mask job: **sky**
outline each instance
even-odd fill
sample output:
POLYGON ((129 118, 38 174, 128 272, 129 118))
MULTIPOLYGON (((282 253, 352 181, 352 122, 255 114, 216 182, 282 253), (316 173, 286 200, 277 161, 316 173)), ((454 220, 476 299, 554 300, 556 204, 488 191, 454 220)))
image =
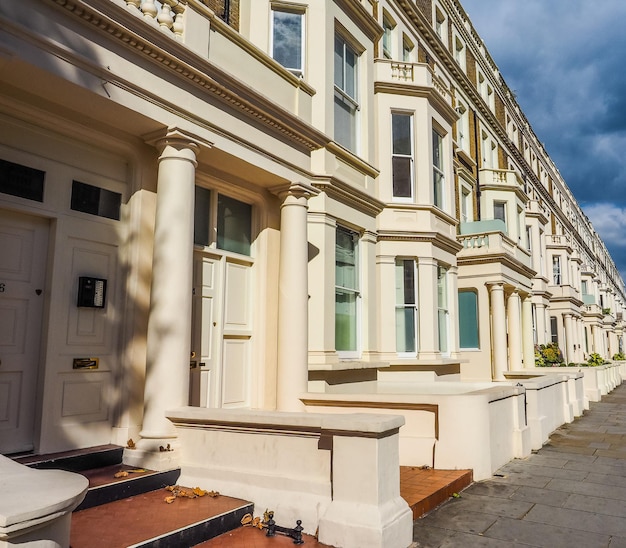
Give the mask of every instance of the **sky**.
POLYGON ((531 125, 585 213, 604 242, 624 280, 626 278, 626 0, 460 0, 465 10, 531 125))

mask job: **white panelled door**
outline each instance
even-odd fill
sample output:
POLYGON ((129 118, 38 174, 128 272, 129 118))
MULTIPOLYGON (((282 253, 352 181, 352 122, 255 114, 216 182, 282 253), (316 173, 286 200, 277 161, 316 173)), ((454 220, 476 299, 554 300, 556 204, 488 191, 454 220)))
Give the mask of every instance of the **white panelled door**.
POLYGON ((48 242, 48 221, 33 216, 0 210, 0 453, 5 454, 33 450, 33 445, 37 387, 40 358, 41 326, 44 298, 45 276, 48 242))
POLYGON ((190 384, 190 404, 203 407, 244 407, 250 405, 251 345, 252 331, 251 292, 251 264, 234 260, 229 257, 206 252, 196 252, 194 256, 192 352, 192 364, 190 384))

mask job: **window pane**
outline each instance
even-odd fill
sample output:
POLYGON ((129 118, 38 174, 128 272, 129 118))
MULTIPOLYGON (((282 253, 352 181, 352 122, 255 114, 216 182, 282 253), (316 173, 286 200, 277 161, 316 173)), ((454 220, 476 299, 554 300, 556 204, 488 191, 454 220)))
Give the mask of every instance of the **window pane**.
POLYGON ((336 270, 335 274, 336 278, 335 285, 338 287, 353 289, 358 289, 357 255, 356 238, 354 233, 343 229, 338 228, 336 232, 336 270))
POLYGON ((347 45, 345 45, 345 86, 344 90, 351 98, 356 99, 357 58, 356 53, 347 45))
POLYGON ((478 325, 477 294, 472 291, 463 291, 459 293, 459 316, 460 348, 479 348, 478 325))
POLYGON ((440 352, 444 353, 448 351, 447 316, 447 312, 439 309, 438 314, 438 324, 439 344, 439 348, 440 352))
POLYGON ((334 126, 335 141, 352 151, 356 150, 356 109, 354 105, 350 103, 342 97, 336 94, 335 97, 334 120, 334 126))
POLYGON ((334 60, 334 83, 338 88, 343 90, 344 88, 343 63, 344 65, 344 44, 343 40, 339 37, 335 35, 334 60))
POLYGON ((45 172, 8 161, 0 160, 0 192, 11 195, 39 202, 43 202, 45 172))
POLYGON ((434 203, 435 206, 442 207, 443 203, 443 185, 444 181, 443 174, 439 171, 437 169, 433 169, 433 181, 434 203))
POLYGON ((392 114, 392 138, 393 154, 412 156, 411 123, 411 115, 406 115, 392 114))
POLYGON ((251 205, 239 201, 219 194, 218 199, 217 242, 217 248, 247 255, 250 255, 251 233, 251 205))
POLYGON ((393 197, 410 198, 412 195, 411 161, 411 158, 405 157, 394 157, 392 160, 392 169, 393 197))
POLYGON ((416 353, 416 339, 415 335, 416 331, 415 320, 415 308, 411 307, 404 308, 396 308, 396 351, 399 353, 416 353))
POLYGON ((86 213, 116 220, 120 220, 121 194, 119 193, 77 181, 73 181, 70 207, 74 210, 86 213))
POLYGON ((337 351, 353 351, 357 350, 357 297, 356 293, 336 289, 335 326, 335 343, 337 351))
POLYGON ((437 167, 441 170, 443 169, 442 144, 442 138, 437 132, 433 130, 433 165, 437 167))
POLYGON ((198 245, 208 246, 210 242, 210 224, 209 220, 210 210, 210 197, 211 191, 205 188, 196 186, 195 189, 194 216, 194 243, 198 245))
POLYGON ((273 58, 286 68, 293 69, 298 71, 302 71, 302 14, 279 11, 273 11, 273 58))

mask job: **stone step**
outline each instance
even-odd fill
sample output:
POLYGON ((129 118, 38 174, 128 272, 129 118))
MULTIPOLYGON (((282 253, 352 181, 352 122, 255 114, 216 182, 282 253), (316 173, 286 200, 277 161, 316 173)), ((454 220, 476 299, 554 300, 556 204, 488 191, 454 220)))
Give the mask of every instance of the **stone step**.
POLYGON ((72 472, 80 472, 86 470, 118 464, 121 464, 124 448, 116 445, 102 445, 83 449, 40 455, 27 455, 12 458, 17 462, 36 469, 60 469, 72 472))
POLYGON ((71 538, 71 548, 160 548, 177 546, 191 547, 240 527, 243 516, 248 513, 253 513, 253 504, 243 500, 224 496, 212 497, 208 495, 195 498, 178 497, 171 503, 166 502, 165 498, 173 494, 163 488, 90 508, 74 512, 72 517, 71 538))
POLYGON ((175 485, 180 475, 180 469, 176 469, 159 472, 145 469, 138 469, 122 464, 116 464, 108 466, 79 472, 89 480, 89 488, 87 494, 77 510, 82 510, 140 494, 161 489, 169 485, 175 485), (128 475, 119 477, 120 473, 128 475))

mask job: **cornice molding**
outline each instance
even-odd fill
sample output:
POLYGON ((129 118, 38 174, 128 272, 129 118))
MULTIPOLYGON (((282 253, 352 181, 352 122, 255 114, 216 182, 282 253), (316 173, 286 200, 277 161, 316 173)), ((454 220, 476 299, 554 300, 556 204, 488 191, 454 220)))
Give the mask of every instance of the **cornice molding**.
POLYGON ((360 2, 356 0, 334 0, 337 5, 343 12, 347 14, 351 21, 357 25, 372 42, 377 42, 383 34, 384 30, 378 23, 372 14, 368 13, 366 9, 362 6, 360 2))
MULTIPOLYGON (((272 103, 250 86, 240 81, 206 59, 198 55, 159 29, 147 24, 143 20, 109 0, 59 0, 47 0, 48 2, 69 13, 82 22, 89 24, 98 31, 127 49, 131 49, 162 68, 191 84, 202 89, 216 99, 234 109, 242 115, 252 119, 266 127, 270 131, 281 135, 302 149, 312 151, 325 146, 330 140, 327 136, 302 120, 301 118, 272 103)), ((117 79, 114 74, 108 72, 107 80, 112 82, 117 79)))
POLYGON ((427 99, 446 120, 451 125, 457 121, 459 117, 458 113, 454 109, 434 88, 412 85, 414 84, 376 81, 374 85, 374 93, 387 93, 389 94, 423 98, 427 99))

